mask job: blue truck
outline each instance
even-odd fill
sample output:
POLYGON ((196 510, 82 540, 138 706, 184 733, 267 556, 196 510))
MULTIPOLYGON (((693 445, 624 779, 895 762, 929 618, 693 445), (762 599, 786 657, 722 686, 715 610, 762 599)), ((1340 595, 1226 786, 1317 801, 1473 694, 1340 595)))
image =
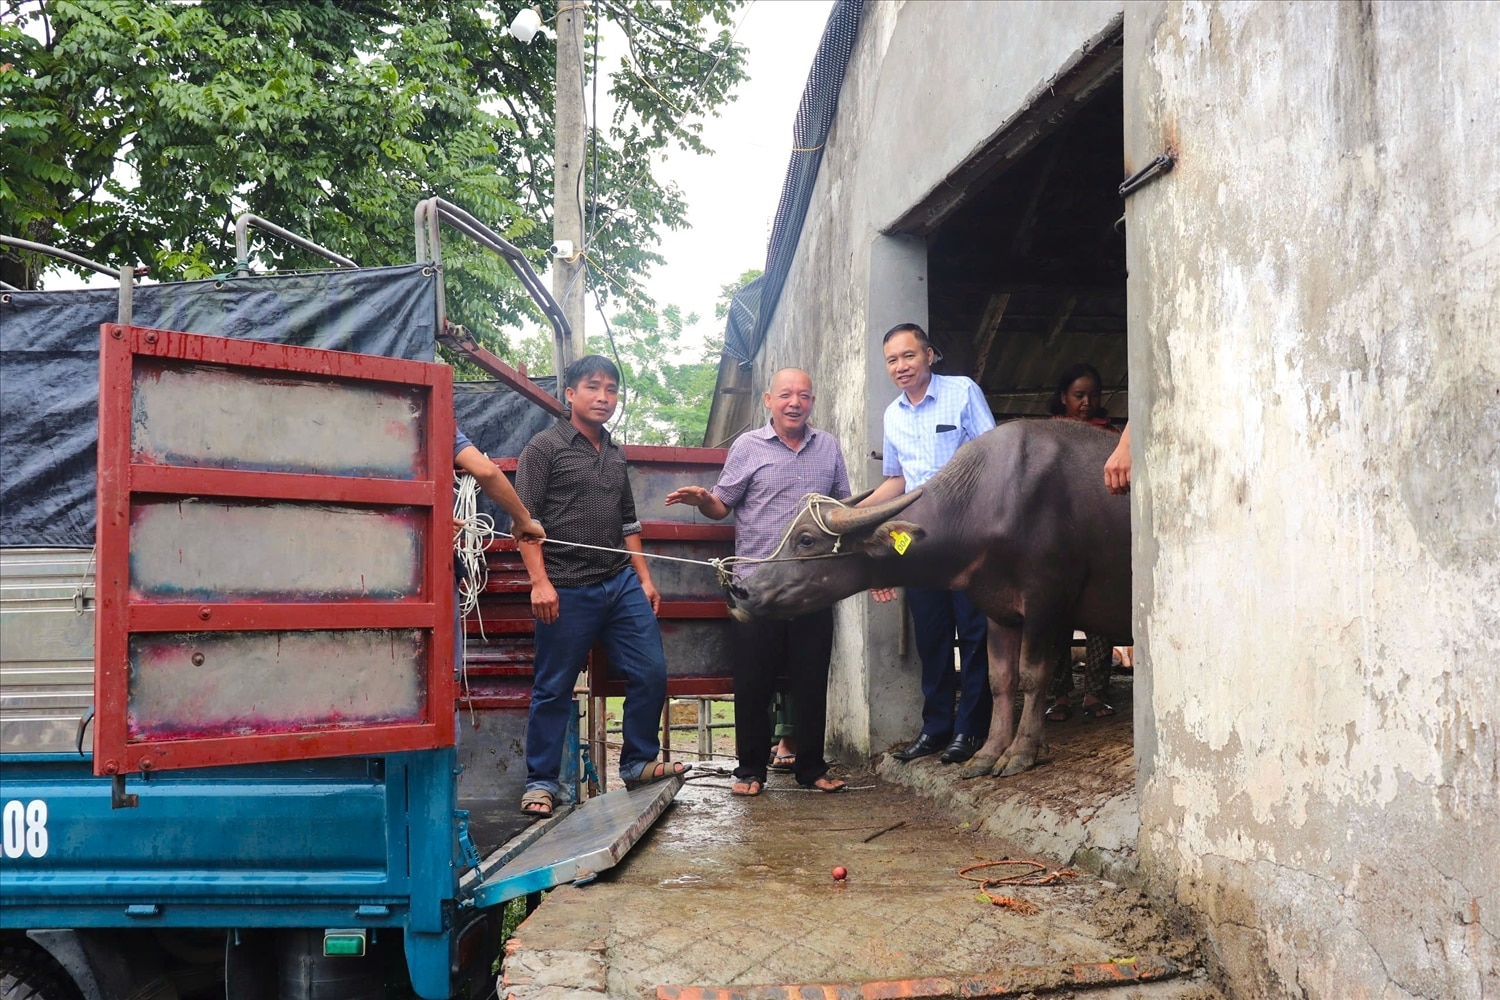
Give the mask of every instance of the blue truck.
MULTIPOLYGON (((134 547, 108 571, 94 511, 110 445, 99 439, 101 323, 145 342, 157 328, 312 352, 339 351, 415 363, 432 362, 435 341, 452 333, 443 311, 440 220, 506 257, 556 331, 566 336, 565 320, 520 253, 456 206, 431 199, 417 209, 418 261, 405 267, 363 268, 252 217, 254 224, 327 255, 338 267, 301 274, 250 277, 241 220, 241 272, 209 281, 137 286, 132 275, 54 250, 70 262, 120 276, 120 288, 54 292, 0 289, 0 363, 4 475, 0 544, 0 1000, 209 997, 248 998, 483 997, 494 995, 504 902, 604 868, 630 845, 609 833, 595 855, 577 844, 579 820, 597 801, 617 800, 591 814, 659 815, 680 782, 647 796, 617 791, 582 804, 571 814, 529 828, 514 809, 523 775, 519 751, 525 713, 514 705, 454 744, 452 717, 415 741, 387 716, 349 743, 287 715, 261 758, 240 735, 262 724, 233 718, 208 755, 159 751, 198 746, 184 731, 163 743, 159 717, 234 714, 231 687, 251 669, 231 656, 214 675, 199 651, 152 689, 141 678, 166 660, 131 644, 113 695, 96 664, 96 642, 118 638, 101 625, 116 585, 134 602, 152 586, 145 513, 160 488, 207 509, 212 480, 141 479, 121 537, 134 547), (138 762, 117 753, 120 733, 143 733, 138 762), (565 849, 546 852, 545 840, 575 826, 565 849), (487 810, 471 832, 469 807, 487 810), (545 860, 520 865, 527 850, 545 860)), ((210 583, 180 584, 164 569, 162 587, 188 587, 151 610, 163 622, 202 603, 201 618, 223 612, 211 580, 244 577, 260 542, 228 530, 211 532, 210 583)), ((286 703, 323 697, 325 665, 345 656, 351 703, 378 698, 385 676, 335 649, 272 676, 286 703)), ((418 673, 414 687, 430 725, 452 712, 452 690, 418 673)), ((427 663, 452 641, 452 619, 430 620, 416 644, 427 663)), ((550 415, 524 401, 536 388, 519 384, 510 418, 546 422, 550 415)), ((445 552, 418 548, 428 581, 448 579, 445 552)), ((280 644, 285 635, 251 615, 239 635, 280 644)), ((158 623, 160 644, 205 639, 158 623)), ((370 603, 362 634, 384 627, 380 607, 370 603)), ((307 609, 282 603, 282 613, 305 630, 307 609)), ((564 763, 578 801, 580 754, 564 763)), ((277 504, 252 497, 239 510, 263 513, 277 504)), ((448 608, 428 586, 424 608, 448 608)), ((168 544, 195 545, 187 526, 168 544)), ((51 251, 7 237, 11 248, 51 251)), ((434 525, 449 512, 423 509, 434 525)), ((132 419, 143 422, 139 390, 132 419)))

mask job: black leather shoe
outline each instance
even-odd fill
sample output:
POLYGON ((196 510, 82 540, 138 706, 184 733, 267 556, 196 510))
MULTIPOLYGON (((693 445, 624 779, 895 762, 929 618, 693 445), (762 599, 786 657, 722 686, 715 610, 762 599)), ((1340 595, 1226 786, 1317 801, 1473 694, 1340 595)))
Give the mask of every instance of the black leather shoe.
POLYGON ((923 733, 905 748, 890 754, 893 758, 904 761, 909 761, 920 757, 937 753, 944 748, 944 739, 923 733))
POLYGON ((961 763, 970 759, 983 743, 979 737, 961 735, 954 738, 952 742, 942 751, 940 758, 941 762, 947 764, 961 763))

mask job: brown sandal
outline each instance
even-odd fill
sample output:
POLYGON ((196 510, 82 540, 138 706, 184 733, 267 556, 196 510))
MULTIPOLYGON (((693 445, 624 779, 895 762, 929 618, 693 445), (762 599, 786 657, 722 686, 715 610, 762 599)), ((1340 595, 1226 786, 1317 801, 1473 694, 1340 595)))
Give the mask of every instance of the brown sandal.
POLYGON ((553 812, 555 798, 553 794, 543 789, 536 789, 525 792, 521 798, 520 809, 522 814, 535 819, 543 819, 550 818, 553 812))
POLYGON ((670 778, 684 776, 690 769, 690 765, 684 765, 679 762, 667 762, 657 761, 647 766, 636 778, 624 781, 624 787, 629 790, 670 778))

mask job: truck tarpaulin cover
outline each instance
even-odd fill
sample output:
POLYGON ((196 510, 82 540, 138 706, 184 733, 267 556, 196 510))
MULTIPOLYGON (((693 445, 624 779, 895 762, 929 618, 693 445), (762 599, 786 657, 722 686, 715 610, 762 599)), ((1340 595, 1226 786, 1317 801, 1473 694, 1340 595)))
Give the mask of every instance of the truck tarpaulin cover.
MULTIPOLYGON (((517 457, 532 437, 551 426, 556 418, 498 380, 454 383, 454 405, 457 427, 468 435, 476 447, 491 457, 517 457)), ((486 496, 481 493, 477 508, 494 519, 498 530, 508 532, 510 517, 486 496)), ((548 375, 531 380, 549 396, 555 392, 556 379, 548 375)))
MULTIPOLYGON (((117 290, 107 289, 8 292, 9 301, 0 304, 0 546, 89 547, 95 542, 95 494, 100 324, 117 319, 117 290)), ((405 266, 138 286, 134 293, 133 323, 140 326, 426 361, 434 357, 435 278, 424 265, 405 266)))

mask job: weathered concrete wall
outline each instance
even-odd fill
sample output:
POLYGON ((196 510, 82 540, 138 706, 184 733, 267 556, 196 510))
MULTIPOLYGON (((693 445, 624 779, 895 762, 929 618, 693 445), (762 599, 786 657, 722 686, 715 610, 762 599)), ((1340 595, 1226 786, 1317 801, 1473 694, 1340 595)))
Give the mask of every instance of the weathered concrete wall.
MULTIPOLYGON (((882 233, 1002 130, 1087 42, 1108 31, 1121 15, 1119 2, 1067 2, 1027 5, 984 2, 908 3, 868 0, 792 270, 754 369, 757 393, 777 368, 793 364, 811 371, 818 397, 814 423, 840 436, 856 492, 880 482, 881 413, 895 395, 879 355, 879 336, 900 321, 927 322, 926 251, 923 241, 882 233)), ((920 727, 921 700, 916 655, 903 640, 898 606, 876 606, 865 596, 838 605, 830 697, 830 735, 836 744, 863 754, 915 736, 920 727)))
POLYGON ((1136 458, 1134 581, 1138 606, 1137 726, 1144 873, 1155 890, 1195 913, 1241 997, 1500 997, 1500 511, 1500 169, 1500 7, 1485 3, 1205 4, 1146 2, 1126 10, 1126 161, 1135 168, 1169 145, 1180 154, 1177 169, 1129 199, 1131 412, 1136 458))

